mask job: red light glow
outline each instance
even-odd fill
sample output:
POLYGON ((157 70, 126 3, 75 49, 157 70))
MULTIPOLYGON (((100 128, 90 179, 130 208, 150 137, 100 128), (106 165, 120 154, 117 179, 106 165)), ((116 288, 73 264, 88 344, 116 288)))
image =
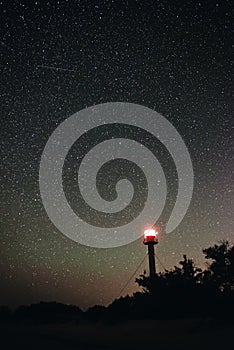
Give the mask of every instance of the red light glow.
POLYGON ((145 238, 150 236, 151 237, 156 237, 156 236, 158 233, 155 229, 151 228, 150 229, 146 229, 144 232, 144 234, 145 238))
POLYGON ((144 241, 143 243, 147 245, 152 244, 156 244, 158 243, 158 239, 157 236, 158 232, 153 228, 149 228, 144 231, 144 241))

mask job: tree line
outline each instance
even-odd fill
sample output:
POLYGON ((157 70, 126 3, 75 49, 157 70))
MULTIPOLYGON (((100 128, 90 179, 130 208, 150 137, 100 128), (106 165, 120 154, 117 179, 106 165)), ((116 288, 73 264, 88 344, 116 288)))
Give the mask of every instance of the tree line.
POLYGON ((0 306, 0 322, 27 322, 31 323, 78 322, 93 322, 102 321, 108 323, 112 323, 119 322, 130 319, 144 319, 148 318, 155 319, 196 318, 204 318, 208 317, 230 321, 234 320, 234 246, 231 246, 227 241, 223 241, 203 250, 207 263, 207 267, 203 270, 195 265, 193 260, 184 255, 178 266, 163 272, 157 273, 152 280, 145 272, 136 278, 136 282, 142 289, 131 296, 128 295, 115 300, 107 307, 96 305, 84 312, 77 306, 71 305, 66 305, 54 302, 42 302, 28 306, 20 306, 13 313, 8 306, 0 306))

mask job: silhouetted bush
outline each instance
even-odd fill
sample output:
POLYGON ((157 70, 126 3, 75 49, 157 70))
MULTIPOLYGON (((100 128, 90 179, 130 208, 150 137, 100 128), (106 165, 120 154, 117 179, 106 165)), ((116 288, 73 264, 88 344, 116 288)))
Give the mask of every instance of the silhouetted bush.
POLYGON ((57 322, 62 323, 76 321, 80 321, 82 317, 82 313, 83 313, 79 307, 71 305, 66 305, 61 303, 53 302, 41 302, 37 304, 33 304, 29 306, 21 306, 15 311, 14 315, 14 319, 19 321, 39 323, 51 323, 57 322))
POLYGON ((107 308, 103 306, 97 305, 95 305, 87 310, 84 314, 83 320, 85 320, 91 322, 95 322, 103 320, 105 320, 106 316, 106 314, 107 308))
POLYGON ((10 308, 7 306, 0 306, 0 323, 5 323, 11 321, 11 317, 12 313, 10 308))
MULTIPOLYGON (((152 280, 145 274, 139 276, 136 280, 139 286, 143 287, 144 292, 149 294, 150 305, 142 299, 146 309, 151 308, 153 315, 157 318, 199 317, 211 317, 232 319, 234 308, 234 248, 230 246, 228 242, 225 241, 218 244, 203 250, 206 259, 210 259, 213 261, 208 265, 208 269, 203 271, 196 267, 192 259, 189 259, 184 255, 179 267, 175 266, 173 270, 167 270, 162 273, 156 274, 155 278, 152 280)), ((148 315, 151 313, 146 311, 148 315)))
POLYGON ((212 317, 223 321, 233 322, 234 318, 234 247, 230 246, 228 242, 224 241, 217 245, 204 249, 205 258, 210 261, 206 270, 202 270, 194 265, 193 260, 184 255, 178 266, 164 272, 156 274, 152 281, 146 273, 139 276, 136 280, 139 286, 143 288, 143 292, 137 292, 132 296, 128 295, 115 300, 107 307, 96 305, 83 312, 79 307, 71 305, 66 305, 55 302, 42 302, 28 306, 19 306, 16 311, 12 313, 8 306, 0 306, 0 323, 6 323, 10 322, 39 323, 92 322, 102 321, 104 324, 110 325, 132 319, 163 319, 192 318, 197 317, 201 318, 212 317))

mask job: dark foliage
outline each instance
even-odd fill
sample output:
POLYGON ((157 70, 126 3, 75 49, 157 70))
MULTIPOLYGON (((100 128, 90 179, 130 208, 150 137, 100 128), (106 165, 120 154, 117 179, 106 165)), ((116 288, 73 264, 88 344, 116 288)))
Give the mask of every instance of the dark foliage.
POLYGON ((0 306, 0 323, 2 323, 7 322, 11 320, 12 313, 9 307, 7 306, 0 306))
POLYGON ((103 306, 97 305, 94 306, 90 308, 84 313, 83 318, 84 321, 93 322, 98 322, 96 321, 104 320, 105 318, 107 308, 103 306))
POLYGON ((229 245, 228 241, 224 241, 219 244, 203 250, 205 257, 209 262, 207 265, 207 269, 203 270, 195 266, 193 260, 184 255, 178 266, 164 272, 156 274, 152 281, 145 273, 139 276, 136 280, 137 284, 143 289, 142 292, 138 292, 131 296, 127 296, 114 300, 112 304, 107 307, 96 305, 83 313, 79 307, 71 305, 66 305, 54 302, 42 302, 28 306, 20 306, 14 313, 6 306, 0 306, 0 323, 6 323, 10 322, 39 323, 88 322, 96 322, 101 321, 107 324, 111 324, 131 319, 146 319, 144 318, 159 319, 191 318, 198 317, 203 318, 210 317, 230 322, 234 320, 234 247, 229 245))
POLYGON ((234 246, 230 247, 228 242, 224 240, 220 245, 216 245, 203 250, 206 259, 212 259, 212 263, 209 265, 209 269, 204 272, 204 283, 211 285, 212 288, 227 292, 231 292, 234 291, 234 246))
POLYGON ((65 305, 61 303, 53 302, 41 302, 37 304, 33 304, 29 306, 19 306, 14 313, 14 320, 22 322, 45 323, 55 323, 57 322, 62 323, 74 321, 79 321, 82 316, 82 312, 80 308, 76 306, 70 305, 65 305))
POLYGON ((144 292, 148 294, 152 304, 153 313, 157 318, 192 317, 216 317, 228 319, 232 319, 234 308, 234 248, 229 246, 228 242, 225 241, 203 250, 206 259, 211 260, 207 269, 203 271, 196 267, 192 259, 189 259, 184 255, 179 267, 174 267, 174 269, 157 274, 152 282, 150 278, 144 274, 137 278, 136 282, 143 288, 144 292))

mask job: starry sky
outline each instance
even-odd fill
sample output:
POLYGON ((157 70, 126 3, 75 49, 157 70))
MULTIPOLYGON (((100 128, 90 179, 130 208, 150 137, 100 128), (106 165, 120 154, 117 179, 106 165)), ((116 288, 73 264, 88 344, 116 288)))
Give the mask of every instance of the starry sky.
MULTIPOLYGON (((233 34, 231 1, 155 1, 151 0, 141 1, 29 1, 0 1, 1 21, 1 62, 1 170, 0 303, 14 307, 20 304, 28 304, 42 300, 75 304, 85 309, 95 304, 107 305, 121 295, 131 294, 138 289, 133 279, 124 287, 139 265, 138 274, 148 267, 146 251, 141 238, 132 243, 118 248, 102 249, 88 247, 70 240, 57 229, 48 218, 40 197, 39 184, 39 166, 42 152, 48 139, 57 126, 71 115, 87 107, 106 102, 131 102, 151 108, 166 117, 181 135, 190 153, 194 170, 194 193, 189 209, 183 220, 172 234, 159 234, 159 243, 156 249, 156 265, 158 271, 163 271, 163 267, 172 268, 186 254, 200 266, 204 266, 202 249, 225 238, 234 244, 233 227, 233 189, 232 185, 233 169, 233 34)), ((67 197, 77 207, 77 196, 68 173, 63 176, 67 197)), ((168 160, 168 188, 175 193, 177 183, 172 163, 168 160)), ((136 129, 130 134, 156 150, 156 144, 136 129)), ((85 140, 97 142, 109 132, 103 129, 85 140)), ((74 152, 80 152, 76 146, 68 157, 65 165, 75 164, 74 152)), ((162 161, 168 158, 160 150, 158 159, 162 161)), ((102 175, 99 179, 100 188, 105 181, 102 175)), ((118 134, 117 130, 112 130, 112 136, 118 134)), ((112 165, 112 173, 116 171, 116 165, 112 165)), ((171 208, 170 197, 166 208, 171 208)))

